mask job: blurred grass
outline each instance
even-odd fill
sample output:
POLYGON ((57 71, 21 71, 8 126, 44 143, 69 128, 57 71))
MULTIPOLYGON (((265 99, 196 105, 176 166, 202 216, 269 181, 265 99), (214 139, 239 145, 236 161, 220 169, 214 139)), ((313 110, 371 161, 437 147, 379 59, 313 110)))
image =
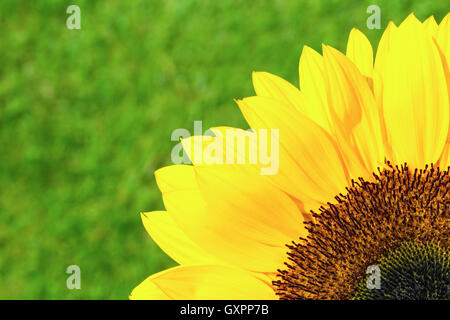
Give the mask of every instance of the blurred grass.
POLYGON ((203 129, 219 125, 247 127, 232 99, 252 95, 251 71, 264 70, 277 74, 298 85, 298 58, 305 43, 319 51, 322 41, 344 51, 349 30, 354 26, 365 32, 375 45, 381 30, 368 30, 366 24, 368 4, 378 4, 381 8, 383 29, 390 19, 398 23, 412 11, 422 20, 433 13, 439 21, 446 14, 447 6, 443 1, 352 1, 348 0, 234 1, 155 0, 105 1, 33 1, 1 0, 0 8, 0 299, 126 299, 132 288, 149 275, 174 264, 149 238, 141 224, 139 212, 164 208, 153 175, 154 170, 170 163, 171 133, 175 128, 193 129, 193 120, 203 120, 203 129), (70 263, 81 266, 82 290, 67 290, 65 270, 70 263), (66 29, 66 9, 71 3, 81 6, 82 30, 66 29))

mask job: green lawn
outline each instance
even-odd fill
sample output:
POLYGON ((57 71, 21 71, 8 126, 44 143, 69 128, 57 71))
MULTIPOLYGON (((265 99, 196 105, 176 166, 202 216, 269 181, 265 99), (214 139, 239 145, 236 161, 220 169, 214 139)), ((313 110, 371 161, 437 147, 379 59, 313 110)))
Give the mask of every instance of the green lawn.
POLYGON ((445 1, 401 0, 378 1, 330 0, 253 1, 133 0, 86 1, 2 0, 0 6, 0 299, 126 299, 131 290, 148 275, 176 264, 149 239, 141 223, 139 212, 164 209, 153 175, 157 168, 170 164, 170 152, 175 143, 170 141, 171 132, 177 128, 193 129, 193 120, 204 120, 203 128, 220 125, 247 127, 232 99, 252 95, 251 71, 264 70, 280 75, 298 85, 298 61, 302 46, 306 44, 318 50, 323 42, 344 50, 350 28, 357 27, 367 34, 374 44, 379 37, 381 30, 367 30, 367 5, 378 4, 381 8, 383 28, 390 19, 398 23, 413 10, 421 20, 433 13, 439 21, 446 13, 448 6, 445 1), (81 6, 82 30, 66 29, 66 8, 70 3, 81 6), (65 269, 73 263, 81 267, 81 290, 67 290, 65 269))

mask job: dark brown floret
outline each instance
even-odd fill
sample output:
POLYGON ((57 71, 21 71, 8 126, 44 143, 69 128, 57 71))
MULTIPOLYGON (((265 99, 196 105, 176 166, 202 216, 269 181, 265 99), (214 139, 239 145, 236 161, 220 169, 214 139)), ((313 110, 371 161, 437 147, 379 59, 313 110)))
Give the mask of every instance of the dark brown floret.
POLYGON ((305 222, 310 235, 286 246, 290 249, 285 270, 278 270, 279 280, 273 282, 278 296, 282 299, 353 299, 358 282, 365 276, 367 267, 375 263, 378 259, 405 242, 435 243, 444 248, 449 248, 450 222, 450 181, 449 168, 443 172, 436 166, 427 166, 423 169, 410 170, 406 164, 399 167, 387 163, 387 167, 376 174, 370 182, 361 178, 352 182, 346 193, 336 196, 336 202, 320 208, 319 213, 311 212, 315 221, 305 222))

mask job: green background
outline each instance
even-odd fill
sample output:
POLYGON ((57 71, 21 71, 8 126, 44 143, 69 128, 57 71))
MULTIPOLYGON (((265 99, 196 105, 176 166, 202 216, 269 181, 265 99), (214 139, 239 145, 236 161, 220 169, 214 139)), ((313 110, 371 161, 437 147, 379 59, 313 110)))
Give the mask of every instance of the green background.
POLYGON ((323 42, 343 51, 351 27, 358 27, 376 44, 382 31, 366 28, 367 8, 371 3, 381 6, 382 28, 392 19, 398 24, 412 11, 422 20, 433 13, 439 21, 446 15, 447 1, 401 0, 378 1, 310 0, 274 1, 207 1, 181 0, 79 1, 1 0, 0 8, 0 299, 126 299, 133 288, 149 275, 176 264, 150 240, 141 223, 139 212, 164 209, 153 173, 157 168, 170 164, 170 151, 176 143, 169 140, 175 128, 188 128, 192 133, 194 120, 203 120, 203 128, 220 125, 247 127, 232 99, 253 95, 250 72, 263 70, 277 74, 298 85, 298 60, 304 44, 319 50, 323 42), (73 263, 81 267, 81 290, 67 290, 65 269, 73 263), (66 9, 72 3, 81 7, 81 30, 68 30, 66 9))

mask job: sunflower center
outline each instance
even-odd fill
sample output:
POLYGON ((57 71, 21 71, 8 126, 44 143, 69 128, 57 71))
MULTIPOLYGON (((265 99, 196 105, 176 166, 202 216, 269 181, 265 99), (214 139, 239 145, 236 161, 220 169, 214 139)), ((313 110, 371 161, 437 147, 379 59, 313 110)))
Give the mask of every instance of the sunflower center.
POLYGON ((318 212, 312 212, 313 221, 305 222, 308 233, 308 237, 288 245, 286 268, 278 271, 278 280, 273 282, 277 294, 282 299, 318 299, 389 298, 440 297, 448 293, 448 253, 450 241, 450 178, 449 169, 443 171, 437 166, 427 166, 423 169, 410 169, 406 164, 399 167, 393 166, 387 161, 387 167, 373 174, 374 178, 370 181, 360 178, 349 186, 346 193, 335 197, 336 201, 320 208, 318 212), (370 276, 366 273, 369 267, 374 265, 379 266, 381 277, 381 289, 365 289, 360 285, 370 276), (433 277, 429 278, 428 272, 433 273, 433 277), (442 264, 444 269, 439 269, 442 264))
POLYGON ((397 248, 388 252, 386 256, 382 257, 371 269, 374 270, 358 284, 354 299, 373 300, 407 300, 450 299, 450 250, 433 243, 406 242, 402 244, 397 248))

